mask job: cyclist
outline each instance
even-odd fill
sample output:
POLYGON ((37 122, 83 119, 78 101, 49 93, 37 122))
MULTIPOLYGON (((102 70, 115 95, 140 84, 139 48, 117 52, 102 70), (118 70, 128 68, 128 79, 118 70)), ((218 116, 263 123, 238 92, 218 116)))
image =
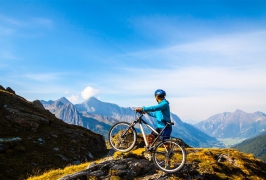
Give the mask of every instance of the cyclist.
MULTIPOLYGON (((145 112, 149 115, 156 118, 157 120, 157 128, 155 129, 159 134, 165 126, 165 124, 162 120, 166 121, 171 122, 170 115, 170 109, 169 102, 165 99, 166 93, 164 90, 160 89, 159 89, 154 92, 156 102, 157 100, 158 104, 153 106, 145 106, 136 108, 136 111, 140 112, 144 111, 145 112)), ((170 124, 162 133, 162 139, 169 139, 172 131, 172 127, 170 124)), ((151 134, 146 137, 149 144, 150 145, 156 137, 158 135, 153 132, 151 134)))

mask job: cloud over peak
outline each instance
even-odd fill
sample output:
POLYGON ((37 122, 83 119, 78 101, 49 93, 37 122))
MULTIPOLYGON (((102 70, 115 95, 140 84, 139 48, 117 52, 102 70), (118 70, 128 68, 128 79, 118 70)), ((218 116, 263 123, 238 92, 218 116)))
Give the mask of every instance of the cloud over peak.
POLYGON ((87 99, 99 93, 99 90, 97 89, 95 89, 89 86, 87 86, 81 93, 82 98, 86 100, 87 99))

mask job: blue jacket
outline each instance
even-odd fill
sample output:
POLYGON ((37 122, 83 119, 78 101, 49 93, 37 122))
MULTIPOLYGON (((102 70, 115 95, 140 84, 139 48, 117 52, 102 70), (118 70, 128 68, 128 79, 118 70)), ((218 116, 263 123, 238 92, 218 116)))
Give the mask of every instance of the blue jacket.
POLYGON ((156 118, 157 120, 157 128, 163 128, 165 127, 165 123, 162 122, 162 120, 167 120, 165 121, 171 122, 170 115, 170 109, 169 102, 165 99, 158 103, 158 105, 152 106, 146 106, 142 107, 143 109, 143 111, 148 112, 149 115, 156 118))

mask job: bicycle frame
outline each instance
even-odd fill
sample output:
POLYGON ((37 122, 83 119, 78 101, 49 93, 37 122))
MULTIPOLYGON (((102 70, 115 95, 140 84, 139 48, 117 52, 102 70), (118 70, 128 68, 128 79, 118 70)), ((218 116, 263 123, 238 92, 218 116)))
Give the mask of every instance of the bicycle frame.
MULTIPOLYGON (((150 150, 151 150, 155 143, 160 137, 162 133, 169 124, 165 124, 167 125, 164 127, 160 133, 159 133, 153 128, 145 121, 142 118, 143 114, 141 114, 138 118, 138 119, 133 122, 129 127, 128 130, 133 127, 138 123, 139 123, 140 129, 143 136, 144 141, 147 149, 150 150), (152 143, 150 147, 147 141, 146 136, 146 135, 144 131, 142 123, 143 124, 147 126, 145 127, 147 127, 155 133, 157 134, 157 136, 152 143)), ((127 132, 128 131, 125 131, 122 136, 124 136, 127 132)))
POLYGON ((163 139, 165 138, 160 139, 163 133, 167 127, 174 124, 173 122, 169 122, 164 120, 161 121, 165 123, 164 128, 158 132, 146 122, 143 118, 144 113, 139 112, 141 113, 136 116, 136 119, 132 123, 124 122, 119 122, 113 125, 110 130, 108 134, 109 142, 113 149, 122 152, 127 152, 133 149, 136 144, 138 140, 138 133, 143 135, 143 139, 145 144, 145 149, 142 153, 143 156, 149 159, 150 162, 152 159, 156 167, 163 171, 167 173, 173 173, 178 171, 182 169, 185 164, 186 160, 186 153, 184 147, 174 140, 171 139, 171 137, 168 139, 163 139), (150 146, 143 128, 144 125, 149 128, 152 132, 157 135, 151 143, 150 146), (136 131, 135 124, 139 124, 138 132, 136 131))

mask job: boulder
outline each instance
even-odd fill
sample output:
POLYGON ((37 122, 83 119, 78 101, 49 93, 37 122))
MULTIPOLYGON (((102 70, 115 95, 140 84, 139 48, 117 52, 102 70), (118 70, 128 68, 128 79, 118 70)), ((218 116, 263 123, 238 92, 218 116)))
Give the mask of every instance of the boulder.
POLYGON ((16 94, 14 90, 9 87, 7 87, 6 90, 7 91, 13 94, 16 94))
POLYGON ((119 177, 123 179, 132 180, 138 177, 149 174, 152 174, 156 172, 156 168, 153 162, 148 161, 147 159, 141 158, 134 158, 128 157, 130 158, 125 158, 114 160, 110 160, 102 162, 98 164, 92 163, 86 170, 73 174, 62 177, 60 180, 65 180, 84 179, 88 179, 92 178, 99 179, 106 179, 110 178, 111 179, 114 177, 119 177))
POLYGON ((0 90, 5 90, 5 89, 1 84, 0 86, 0 90))
POLYGON ((39 100, 34 100, 32 103, 37 107, 43 110, 45 110, 45 109, 42 104, 39 100))

